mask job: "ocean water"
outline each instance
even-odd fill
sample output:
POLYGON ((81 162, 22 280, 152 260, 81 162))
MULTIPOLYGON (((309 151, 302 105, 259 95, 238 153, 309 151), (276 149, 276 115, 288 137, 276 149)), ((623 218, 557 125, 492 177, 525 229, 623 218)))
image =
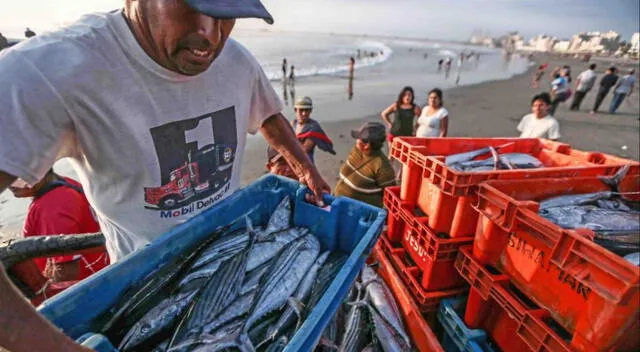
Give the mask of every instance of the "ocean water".
MULTIPOLYGON (((256 57, 286 104, 285 115, 293 117, 292 105, 295 98, 304 95, 312 96, 314 103, 314 118, 322 122, 357 118, 376 115, 394 101, 402 87, 408 85, 414 87, 416 94, 416 103, 424 106, 428 90, 437 87, 444 89, 453 87, 460 71, 459 86, 509 78, 526 70, 531 64, 526 58, 516 57, 506 58, 501 51, 455 43, 369 36, 356 36, 294 32, 279 32, 251 30, 234 31, 233 37, 247 47, 256 57), (295 84, 282 81, 282 58, 287 58, 289 66, 294 64, 296 75, 295 84), (373 57, 362 57, 356 61, 354 78, 348 76, 348 62, 350 57, 357 58, 358 48, 363 55, 365 51, 379 53, 373 57), (458 68, 456 58, 460 52, 480 52, 480 60, 469 60, 458 68), (451 56, 453 62, 449 77, 437 69, 437 61, 451 56)), ((15 199, 9 191, 0 194, 0 239, 18 236, 29 203, 29 199, 15 199)), ((54 167, 57 173, 77 179, 73 170, 68 162, 61 160, 54 167)), ((252 136, 249 141, 262 137, 252 136)))

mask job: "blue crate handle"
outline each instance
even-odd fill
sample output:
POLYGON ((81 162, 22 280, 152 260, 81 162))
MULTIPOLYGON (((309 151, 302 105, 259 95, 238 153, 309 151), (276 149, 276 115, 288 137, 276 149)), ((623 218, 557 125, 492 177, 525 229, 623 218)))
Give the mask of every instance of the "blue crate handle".
POLYGON ((86 333, 79 337, 76 341, 78 343, 85 347, 86 347, 98 352, 119 352, 110 342, 104 335, 93 333, 86 333))

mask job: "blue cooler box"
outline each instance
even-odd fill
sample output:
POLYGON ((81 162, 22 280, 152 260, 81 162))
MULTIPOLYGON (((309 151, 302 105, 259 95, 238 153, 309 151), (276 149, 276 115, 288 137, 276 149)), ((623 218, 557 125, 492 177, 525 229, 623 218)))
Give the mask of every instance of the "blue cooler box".
MULTIPOLYGON (((38 309, 47 318, 72 338, 84 341, 100 341, 96 348, 100 351, 115 351, 101 335, 92 336, 87 334, 97 331, 100 327, 94 325, 98 317, 114 305, 127 289, 138 284, 154 270, 166 264, 176 257, 193 251, 217 229, 228 224, 248 212, 253 224, 265 224, 276 207, 286 195, 293 199, 293 221, 295 226, 308 227, 319 240, 323 250, 336 250, 349 254, 348 259, 309 316, 290 342, 285 351, 310 351, 319 339, 323 330, 342 302, 381 232, 387 211, 348 198, 327 196, 324 201, 331 206, 323 209, 305 201, 303 196, 310 191, 295 181, 272 175, 267 175, 231 195, 213 207, 159 237, 155 241, 71 288, 44 302, 38 309), (109 346, 102 349, 98 346, 109 346)), ((244 226, 244 222, 239 221, 237 226, 244 226)))

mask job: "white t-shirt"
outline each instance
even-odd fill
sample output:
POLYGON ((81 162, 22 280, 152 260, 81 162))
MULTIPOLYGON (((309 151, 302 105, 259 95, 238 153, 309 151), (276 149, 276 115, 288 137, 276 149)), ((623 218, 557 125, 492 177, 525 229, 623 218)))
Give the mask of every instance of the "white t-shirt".
POLYGON ((242 45, 229 38, 221 54, 204 73, 194 76, 185 76, 165 69, 152 60, 137 43, 119 10, 111 13, 88 15, 68 27, 35 37, 0 53, 0 169, 33 184, 39 180, 58 158, 70 157, 89 202, 96 212, 112 262, 116 261, 172 228, 210 207, 236 190, 238 186, 247 133, 255 134, 267 118, 281 111, 283 105, 257 61, 242 45))
POLYGON ((428 115, 428 106, 425 106, 422 110, 421 116, 417 119, 419 126, 416 132, 416 137, 439 137, 440 133, 440 125, 441 121, 444 117, 448 116, 448 111, 443 107, 442 107, 432 115, 428 115))
POLYGON ((593 87, 596 81, 597 76, 593 70, 586 70, 579 75, 578 78, 580 82, 576 90, 581 92, 585 92, 591 90, 593 87))
POLYGON ((636 81, 636 77, 632 75, 627 74, 621 78, 621 81, 619 82, 619 86, 615 91, 615 93, 624 93, 626 94, 630 92, 632 88, 636 81))
POLYGON ((533 114, 528 114, 523 117, 517 128, 519 132, 521 132, 520 138, 546 138, 554 140, 561 138, 560 137, 558 120, 549 115, 539 119, 533 114))

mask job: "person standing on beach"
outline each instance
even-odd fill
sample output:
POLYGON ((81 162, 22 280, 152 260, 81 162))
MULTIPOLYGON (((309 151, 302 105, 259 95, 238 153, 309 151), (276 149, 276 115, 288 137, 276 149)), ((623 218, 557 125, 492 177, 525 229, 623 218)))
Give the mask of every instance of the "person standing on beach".
POLYGON ((295 66, 293 65, 291 65, 289 77, 289 80, 293 83, 295 80, 295 74, 294 69, 295 71, 295 66))
POLYGON ((533 97, 531 104, 532 113, 524 116, 521 120, 516 129, 521 133, 519 138, 546 138, 552 140, 558 140, 560 137, 558 121, 549 114, 548 111, 551 104, 551 99, 548 93, 542 93, 533 97))
POLYGON ((636 83, 635 70, 631 69, 628 74, 624 76, 619 80, 614 89, 614 95, 610 104, 609 113, 615 114, 617 110, 622 103, 625 98, 633 93, 634 88, 636 83))
POLYGON ((443 106, 443 91, 437 88, 430 91, 428 95, 428 104, 422 109, 421 114, 416 123, 416 137, 446 137, 448 132, 448 111, 443 106))
POLYGON ((283 80, 286 80, 287 76, 286 74, 288 65, 287 66, 287 62, 286 58, 283 58, 282 65, 283 76, 283 80))
MULTIPOLYGON (((81 187, 75 180, 57 175, 51 168, 42 180, 32 186, 23 181, 19 180, 8 188, 16 198, 32 198, 23 227, 23 236, 27 237, 51 235, 65 235, 91 233, 99 232, 100 228, 93 215, 92 211, 81 187)), ((44 276, 54 282, 82 280, 109 265, 108 254, 103 252, 70 256, 60 256, 45 258, 36 258, 34 261, 44 276)))
POLYGON ((445 61, 445 78, 448 78, 449 76, 450 71, 451 67, 452 61, 451 57, 447 57, 447 59, 445 61))
POLYGON ((541 64, 543 65, 540 65, 534 75, 532 82, 532 87, 537 89, 541 80, 541 79, 544 75, 546 69, 546 65, 545 64, 541 64))
POLYGON ((602 102, 611 89, 616 83, 618 80, 617 69, 613 66, 608 69, 606 73, 601 79, 599 85, 599 89, 595 101, 594 106, 590 113, 595 114, 598 110, 602 102))
POLYGON ((336 153, 333 148, 333 143, 323 130, 318 122, 310 117, 313 109, 313 106, 311 98, 305 96, 297 100, 295 104, 296 119, 293 121, 292 125, 297 138, 312 163, 314 163, 314 152, 316 147, 333 155, 337 154, 336 153))
POLYGON ((301 182, 310 186, 314 203, 322 205, 323 194, 332 190, 306 155, 282 112, 284 106, 259 63, 249 51, 230 36, 237 18, 261 18, 271 24, 274 20, 259 0, 239 0, 228 2, 213 0, 124 0, 124 9, 82 17, 78 22, 33 38, 0 53, 0 87, 12 94, 0 94, 0 193, 19 177, 32 185, 42 178, 59 158, 68 157, 79 177, 86 196, 98 219, 113 264, 180 224, 209 209, 239 188, 247 134, 261 132, 267 141, 286 158, 301 182), (191 175, 200 171, 199 177, 174 178, 177 171, 191 175), (181 190, 178 194, 166 190, 174 186, 181 190), (195 210, 198 201, 206 205, 195 210), (201 163, 210 166, 195 170, 201 163), (206 182, 214 177, 218 182, 206 182))
POLYGON ((385 126, 378 122, 366 122, 357 130, 351 130, 351 136, 356 139, 356 143, 339 172, 340 178, 335 187, 334 196, 344 196, 364 202, 377 207, 383 207, 383 196, 385 188, 396 184, 394 170, 387 157, 382 151, 385 140, 385 126))
POLYGON ((593 87, 595 83, 597 76, 595 72, 596 64, 591 64, 588 70, 583 71, 577 78, 575 85, 575 91, 573 100, 569 110, 578 111, 582 101, 586 95, 593 87))
POLYGON ((567 80, 559 73, 554 74, 554 79, 551 83, 552 87, 551 96, 553 97, 551 102, 551 106, 549 109, 549 114, 553 116, 559 104, 567 100, 569 96, 569 86, 567 80))
POLYGON ((438 72, 441 72, 442 70, 442 66, 444 61, 443 59, 439 59, 437 68, 438 72))
POLYGON ((27 27, 24 34, 26 38, 30 38, 36 36, 36 33, 32 31, 29 27, 27 27))
POLYGON ((352 57, 350 57, 348 65, 349 75, 352 77, 354 75, 355 63, 355 59, 352 57))
POLYGON ((380 114, 388 129, 387 141, 392 144, 393 138, 399 136, 410 136, 414 135, 414 119, 421 115, 421 109, 414 101, 414 91, 412 87, 408 86, 403 88, 398 96, 397 101, 393 103, 380 114), (393 113, 394 115, 393 121, 390 118, 393 113))

